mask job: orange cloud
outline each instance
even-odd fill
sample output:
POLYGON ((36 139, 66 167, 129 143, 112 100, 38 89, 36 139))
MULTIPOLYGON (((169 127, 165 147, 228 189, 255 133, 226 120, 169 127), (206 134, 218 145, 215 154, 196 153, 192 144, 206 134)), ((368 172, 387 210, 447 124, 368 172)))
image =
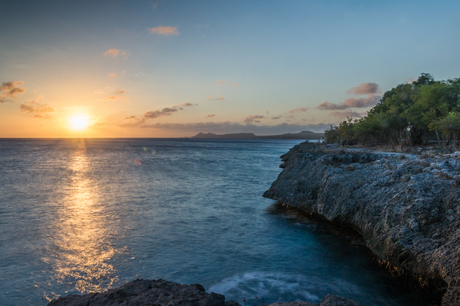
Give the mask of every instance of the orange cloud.
POLYGON ((233 83, 233 87, 239 87, 239 83, 237 82, 233 82, 232 85, 233 83))
POLYGON ((25 93, 25 89, 20 87, 20 86, 24 85, 22 81, 10 81, 8 82, 3 82, 1 86, 0 87, 0 94, 1 92, 0 99, 0 103, 7 102, 6 98, 11 98, 15 99, 17 94, 25 93))
POLYGON ((123 97, 117 96, 111 95, 113 96, 109 96, 103 99, 104 101, 111 100, 115 100, 120 99, 123 97))
POLYGON ((214 82, 217 83, 215 84, 221 85, 226 83, 228 81, 224 80, 218 80, 214 82))
POLYGON ((130 54, 128 52, 118 49, 110 49, 105 52, 104 53, 105 56, 109 56, 116 57, 120 55, 124 57, 126 57, 130 54))
POLYGON ((39 118, 50 119, 53 117, 48 113, 55 113, 55 108, 51 107, 46 104, 41 104, 37 102, 40 100, 40 97, 36 99, 24 104, 21 104, 20 107, 21 113, 30 113, 34 114, 34 118, 39 118))
POLYGON ((117 73, 115 72, 111 73, 108 73, 108 76, 112 78, 113 78, 117 77, 117 73))
POLYGON ((165 26, 157 26, 159 27, 151 28, 146 29, 152 34, 156 33, 162 35, 166 36, 173 35, 179 35, 179 33, 177 29, 177 27, 165 26))

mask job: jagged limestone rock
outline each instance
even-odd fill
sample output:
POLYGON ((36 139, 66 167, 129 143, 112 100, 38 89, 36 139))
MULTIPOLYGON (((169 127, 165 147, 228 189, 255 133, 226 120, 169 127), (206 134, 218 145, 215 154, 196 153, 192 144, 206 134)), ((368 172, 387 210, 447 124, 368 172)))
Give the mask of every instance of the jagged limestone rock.
POLYGON ((455 156, 426 156, 405 155, 405 159, 400 159, 401 154, 394 154, 365 150, 352 150, 324 149, 319 151, 317 147, 306 144, 299 144, 281 157, 284 162, 284 169, 276 180, 263 196, 323 217, 340 225, 353 228, 361 234, 370 250, 382 260, 401 270, 420 278, 422 282, 436 288, 443 295, 442 306, 460 305, 460 189, 457 178, 460 177, 460 160, 455 156), (347 166, 359 164, 352 172, 347 166))

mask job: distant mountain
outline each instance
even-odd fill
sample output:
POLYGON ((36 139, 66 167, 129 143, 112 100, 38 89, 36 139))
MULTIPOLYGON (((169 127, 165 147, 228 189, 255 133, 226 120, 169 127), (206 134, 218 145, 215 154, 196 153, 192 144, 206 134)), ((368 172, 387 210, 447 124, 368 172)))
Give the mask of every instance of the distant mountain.
POLYGON ((325 133, 316 133, 309 131, 303 131, 299 133, 290 133, 278 135, 257 136, 253 133, 242 133, 222 134, 220 135, 212 133, 200 133, 190 138, 207 139, 214 139, 212 138, 221 139, 296 139, 315 140, 320 139, 325 133))

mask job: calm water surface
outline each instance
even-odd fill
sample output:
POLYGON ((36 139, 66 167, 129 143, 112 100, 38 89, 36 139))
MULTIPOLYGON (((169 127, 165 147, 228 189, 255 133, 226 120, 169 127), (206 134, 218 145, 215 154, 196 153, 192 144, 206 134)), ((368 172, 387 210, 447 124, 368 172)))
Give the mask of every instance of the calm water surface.
POLYGON ((104 290, 138 278, 160 278, 183 283, 201 283, 208 290, 225 294, 227 299, 234 299, 243 304, 243 298, 254 305, 256 296, 268 303, 279 301, 302 300, 317 302, 326 294, 332 293, 356 299, 364 305, 424 305, 423 298, 417 298, 398 289, 388 274, 377 267, 374 260, 362 246, 353 245, 331 234, 321 225, 300 217, 295 212, 282 209, 261 196, 280 172, 280 155, 299 142, 294 140, 262 140, 122 139, 50 140, 0 140, 0 305, 45 305, 50 299, 67 294, 104 290))

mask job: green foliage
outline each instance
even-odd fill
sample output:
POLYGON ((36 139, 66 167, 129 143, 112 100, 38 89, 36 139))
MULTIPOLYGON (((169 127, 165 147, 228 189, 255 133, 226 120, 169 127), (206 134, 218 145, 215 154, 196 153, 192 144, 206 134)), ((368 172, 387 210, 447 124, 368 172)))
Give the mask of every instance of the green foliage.
POLYGON ((325 133, 326 141, 332 143, 350 144, 356 141, 361 144, 370 145, 382 144, 387 145, 424 145, 435 136, 441 144, 440 133, 445 141, 456 140, 460 134, 460 79, 441 81, 435 81, 431 74, 423 73, 413 84, 401 84, 386 92, 378 104, 369 111, 367 116, 354 120, 350 118, 340 123, 338 127, 333 127, 325 133))

